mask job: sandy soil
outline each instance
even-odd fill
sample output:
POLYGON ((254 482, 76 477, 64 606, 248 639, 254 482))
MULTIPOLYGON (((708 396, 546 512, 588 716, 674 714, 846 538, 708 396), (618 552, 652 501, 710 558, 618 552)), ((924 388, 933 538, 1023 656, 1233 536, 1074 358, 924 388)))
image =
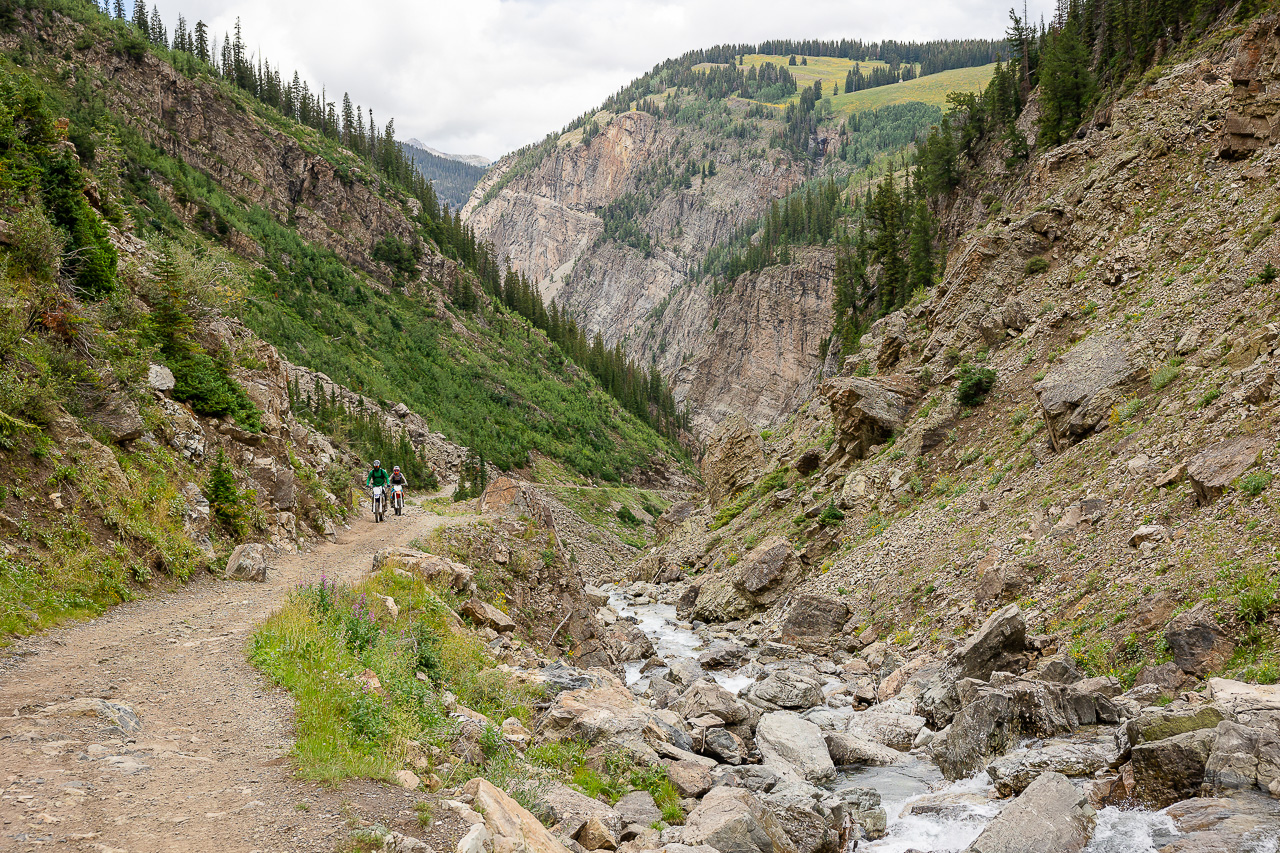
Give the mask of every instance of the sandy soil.
MULTIPOLYGON (((400 832, 424 836, 411 807, 422 795, 367 780, 330 788, 294 780, 291 760, 293 700, 246 663, 246 645, 254 627, 274 611, 294 585, 325 575, 351 581, 369 569, 375 550, 408 542, 440 526, 466 522, 473 517, 441 517, 411 505, 404 516, 375 525, 370 514, 311 552, 278 556, 265 584, 202 579, 179 591, 125 604, 98 619, 52 631, 6 650, 0 677, 0 850, 35 850, 55 843, 58 849, 112 851, 220 851, 331 850, 347 841, 351 826, 378 822, 400 832), (130 707, 142 722, 141 730, 131 734, 91 711, 86 715, 50 714, 49 706, 93 696, 130 707)), ((448 836, 448 827, 437 826, 430 834, 448 836)))

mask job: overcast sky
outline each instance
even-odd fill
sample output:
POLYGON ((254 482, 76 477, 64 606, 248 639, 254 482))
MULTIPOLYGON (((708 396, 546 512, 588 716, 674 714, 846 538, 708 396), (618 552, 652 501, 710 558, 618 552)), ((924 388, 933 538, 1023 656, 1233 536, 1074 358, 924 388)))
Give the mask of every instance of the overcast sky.
MULTIPOLYGON (((326 85, 332 101, 348 90, 354 102, 372 108, 380 126, 394 116, 399 139, 417 137, 433 147, 453 153, 479 153, 492 159, 555 131, 661 61, 691 49, 725 43, 752 43, 771 38, 929 39, 1002 36, 1012 0, 636 0, 367 0, 356 4, 334 0, 165 0, 157 3, 170 35, 179 12, 192 24, 202 18, 220 38, 240 16, 246 44, 288 75, 295 69, 313 85, 326 85)), ((1031 19, 1052 13, 1053 0, 1027 0, 1031 19)))

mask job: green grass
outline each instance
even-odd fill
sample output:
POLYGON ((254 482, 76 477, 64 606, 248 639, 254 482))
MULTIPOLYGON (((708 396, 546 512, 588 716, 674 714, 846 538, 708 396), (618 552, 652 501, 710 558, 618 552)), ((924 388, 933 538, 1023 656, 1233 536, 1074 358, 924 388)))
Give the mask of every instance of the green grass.
MULTIPOLYGON (((807 57, 808 65, 799 65, 801 56, 797 55, 797 65, 788 66, 789 55, 778 56, 757 54, 749 54, 744 57, 743 69, 760 66, 768 62, 785 68, 795 79, 799 89, 810 87, 818 80, 822 80, 824 96, 832 92, 834 84, 838 83, 843 92, 847 73, 857 64, 866 75, 874 67, 888 67, 887 63, 877 60, 856 63, 850 59, 831 57, 807 57)), ((798 94, 790 97, 786 102, 798 102, 798 94)))
POLYGON ((993 65, 950 70, 900 83, 837 96, 832 99, 833 111, 844 116, 889 105, 911 102, 919 102, 947 109, 947 94, 954 91, 975 93, 983 91, 991 79, 994 69, 993 65))
MULTIPOLYGON (((531 718, 533 693, 512 685, 504 674, 493 669, 482 642, 472 634, 449 629, 445 604, 421 579, 397 577, 389 568, 353 588, 322 582, 302 587, 252 635, 250 661, 293 695, 297 709, 295 755, 300 778, 331 782, 356 776, 390 780, 405 760, 411 741, 450 748, 457 737, 457 728, 443 705, 443 691, 453 691, 460 703, 497 721, 512 716, 527 723, 531 718), (369 605, 374 594, 391 595, 401 610, 395 622, 376 619, 369 605), (376 675, 384 693, 373 691, 358 676, 367 669, 376 675), (415 677, 419 671, 428 676, 427 682, 415 677)), ((503 760, 503 748, 485 751, 488 759, 503 760)))

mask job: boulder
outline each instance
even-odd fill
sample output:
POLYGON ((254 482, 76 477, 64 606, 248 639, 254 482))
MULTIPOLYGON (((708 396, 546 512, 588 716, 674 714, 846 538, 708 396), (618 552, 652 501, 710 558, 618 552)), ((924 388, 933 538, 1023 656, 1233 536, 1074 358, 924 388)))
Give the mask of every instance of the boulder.
POLYGON ((1209 680, 1209 692, 1215 705, 1223 709, 1227 713, 1235 716, 1238 722, 1253 726, 1274 724, 1280 711, 1280 685, 1271 685, 1249 684, 1228 679, 1213 678, 1209 680))
POLYGON ((1208 505, 1218 498, 1232 482, 1256 464, 1266 448, 1273 446, 1273 442, 1262 436, 1240 436, 1216 443, 1196 454, 1187 464, 1186 475, 1191 482, 1198 501, 1202 505, 1208 505))
POLYGON ((141 437, 146 428, 137 406, 124 392, 114 392, 109 394, 91 410, 90 419, 105 432, 108 443, 117 444, 135 440, 141 437))
POLYGON ((713 728, 705 730, 702 737, 701 752, 718 758, 727 765, 740 765, 747 758, 747 749, 742 739, 734 733, 722 728, 713 728))
POLYGON ((743 765, 716 768, 716 772, 713 778, 716 787, 725 786, 742 788, 756 793, 773 791, 782 778, 771 769, 762 765, 743 765))
POLYGON ((625 794, 614 804, 614 808, 624 825, 638 824, 642 826, 648 826, 661 820, 662 815, 650 793, 644 790, 637 790, 625 794))
POLYGON ((1119 337, 1103 334, 1094 334, 1084 339, 1062 358, 1058 359, 1044 378, 1033 386, 1054 450, 1060 452, 1088 435, 1105 423, 1113 405, 1120 400, 1119 388, 1138 372, 1126 353, 1125 344, 1119 337))
POLYGON ((708 768, 692 761, 675 761, 667 764, 667 775, 681 797, 702 797, 713 785, 713 778, 708 768))
POLYGON ((819 468, 823 458, 823 452, 817 448, 810 448, 802 453, 793 463, 792 467, 803 477, 811 474, 819 468))
POLYGON ((748 718, 748 711, 736 698, 716 682, 704 679, 696 681, 691 685, 675 700, 668 704, 668 708, 686 720, 709 714, 715 717, 722 723, 730 724, 740 722, 748 718))
POLYGON ((480 497, 478 506, 481 513, 495 513, 502 512, 514 504, 521 495, 521 486, 514 480, 508 477, 499 477, 489 483, 480 497))
POLYGON ((1094 812, 1081 792, 1062 774, 1047 771, 1038 777, 984 829, 982 833, 967 849, 966 853, 1078 853, 1088 842, 1095 822, 1094 812))
POLYGON ((902 755, 895 749, 861 738, 854 734, 835 732, 827 732, 824 737, 831 760, 838 767, 859 765, 886 766, 897 763, 902 759, 902 755))
POLYGON ((895 374, 881 377, 839 376, 820 388, 829 403, 840 449, 853 459, 865 458, 870 448, 883 443, 893 434, 905 427, 911 404, 922 394, 922 388, 915 380, 905 375, 895 374))
POLYGON ((164 365, 152 363, 148 368, 148 386, 155 391, 166 392, 173 390, 176 384, 176 380, 171 370, 164 365))
POLYGON ((1017 604, 1011 604, 992 614, 966 642, 950 656, 948 662, 960 678, 971 678, 987 681, 995 671, 1014 673, 1024 671, 1028 660, 1025 621, 1017 604))
POLYGON ((474 574, 468 566, 431 554, 407 548, 391 547, 382 549, 376 552, 373 559, 373 571, 378 573, 385 565, 411 573, 431 584, 439 584, 457 592, 463 592, 470 588, 474 574))
MULTIPOLYGON (((663 713, 640 706, 626 687, 613 678, 602 686, 570 690, 559 693, 539 722, 538 735, 546 741, 582 740, 589 745, 631 749, 641 755, 657 759, 650 742, 669 742, 678 734, 656 715, 663 713)), ((685 745, 676 744, 685 750, 692 745, 684 735, 685 745)))
POLYGON ((820 728, 792 712, 781 711, 765 714, 758 724, 755 736, 764 764, 782 775, 792 774, 804 781, 816 783, 834 780, 836 772, 820 728))
POLYGON ((779 821, 749 792, 741 788, 718 787, 712 789, 688 816, 681 837, 684 843, 690 845, 705 844, 722 853, 798 853, 796 846, 787 836, 779 821))
POLYGON ((723 640, 718 640, 709 645, 698 657, 698 663, 707 669, 719 669, 734 668, 741 665, 745 661, 747 654, 747 648, 735 642, 723 640))
POLYGON ((473 597, 463 604, 460 609, 461 614, 470 618, 478 625, 491 628, 499 633, 504 633, 514 631, 517 624, 505 613, 496 607, 473 597))
POLYGON ((260 543, 245 543, 236 547, 229 558, 225 571, 225 577, 229 579, 248 580, 263 582, 267 580, 269 566, 267 562, 267 546, 260 543))
POLYGON ((753 427, 739 414, 734 414, 719 425, 710 437, 701 465, 702 476, 706 487, 708 500, 712 507, 717 507, 737 493, 753 485, 759 477, 765 462, 763 443, 757 430, 753 427))
POLYGON ((798 597, 790 609, 780 629, 781 641, 799 646, 818 645, 829 645, 840 638, 843 627, 850 615, 847 605, 840 600, 820 595, 806 594, 798 597))
POLYGON ((692 516, 699 506, 693 501, 684 500, 676 502, 660 515, 655 522, 655 531, 659 537, 669 536, 674 530, 683 526, 692 516))
POLYGON ((909 705, 901 699, 876 705, 866 711, 855 713, 847 718, 846 731, 860 739, 901 751, 909 750, 926 723, 924 717, 909 713, 909 705))
POLYGON ((1199 797, 1178 802, 1164 810, 1163 814, 1170 818, 1179 835, 1160 847, 1160 853, 1240 853, 1269 850, 1268 841, 1275 838, 1276 827, 1280 825, 1280 801, 1267 797, 1238 795, 1217 798, 1199 797), (1247 843, 1255 839, 1261 842, 1256 846, 1247 843))
POLYGON ((800 571, 790 542, 783 537, 775 536, 767 539, 759 544, 748 553, 737 566, 735 586, 750 597, 756 604, 767 605, 772 603, 790 586, 789 582, 800 571))
POLYGON ((492 853, 568 853, 567 848, 557 840, 537 819, 503 791, 485 779, 477 777, 466 783, 464 791, 473 797, 473 809, 483 816, 485 829, 491 834, 492 853))
POLYGON ((705 680, 709 677, 697 662, 689 658, 681 657, 673 657, 668 663, 670 679, 674 684, 686 688, 701 680, 705 680))
POLYGON ((1162 664, 1144 667, 1138 674, 1135 680, 1134 688, 1150 685, 1157 687, 1162 694, 1170 696, 1175 695, 1188 684, 1189 678, 1174 662, 1167 662, 1162 664))
POLYGON ((787 837, 794 843, 800 853, 836 853, 839 845, 839 834, 832 828, 829 814, 825 814, 812 795, 798 786, 791 786, 758 797, 762 804, 778 821, 787 837))
POLYGON ((609 598, 608 593, 598 587, 589 584, 585 584, 582 591, 583 599, 591 606, 599 608, 608 605, 609 598))
POLYGON ((1225 718, 1220 709, 1211 705, 1185 706, 1178 702, 1176 706, 1146 708, 1139 716, 1128 720, 1116 730, 1115 740, 1120 760, 1125 760, 1134 746, 1160 740, 1189 732, 1205 729, 1215 729, 1225 718))
POLYGON ((752 703, 768 709, 808 709, 824 703, 823 683, 820 679, 789 669, 780 669, 772 673, 766 678, 751 685, 747 690, 745 696, 752 703))
POLYGON ((1111 765, 1116 757, 1116 751, 1112 745, 1101 742, 1088 743, 1064 743, 1017 751, 995 759, 987 766, 986 771, 1001 796, 1019 795, 1037 778, 1047 770, 1071 777, 1089 777, 1111 765))
POLYGON ((867 838, 874 840, 885 836, 887 829, 887 815, 881 803, 881 796, 874 788, 855 787, 838 790, 833 796, 840 802, 839 814, 840 822, 844 828, 854 825, 859 826, 867 838))
POLYGON ((1174 663, 1183 671, 1191 675, 1202 676, 1222 667, 1234 652, 1234 643, 1225 635, 1211 611, 1209 601, 1202 601, 1193 608, 1174 617, 1166 628, 1165 639, 1174 657, 1174 663))
POLYGON ((575 836, 588 821, 594 819, 599 821, 616 837, 623 827, 621 819, 615 811, 605 803, 581 793, 559 782, 554 782, 540 792, 540 798, 550 813, 553 831, 562 836, 571 838, 575 836))
POLYGON ((1136 745, 1132 748, 1131 762, 1135 785, 1135 799, 1151 807, 1159 809, 1178 801, 1197 795, 1204 780, 1206 765, 1216 739, 1216 729, 1200 729, 1160 740, 1136 745))
POLYGON ((597 817, 591 817, 581 826, 573 838, 584 849, 588 851, 603 850, 612 851, 617 849, 618 843, 616 834, 597 817))
POLYGON ((1205 766, 1204 781, 1213 791, 1258 789, 1275 797, 1280 797, 1280 735, 1275 726, 1255 728, 1224 720, 1215 728, 1216 738, 1205 766))

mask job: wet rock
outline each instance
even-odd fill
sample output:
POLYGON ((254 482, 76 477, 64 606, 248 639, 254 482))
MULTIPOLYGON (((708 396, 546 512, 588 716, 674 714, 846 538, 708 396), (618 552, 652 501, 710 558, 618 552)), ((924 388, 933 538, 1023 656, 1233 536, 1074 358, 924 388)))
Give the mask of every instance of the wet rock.
POLYGON ((995 671, 1016 673, 1025 670, 1028 650, 1026 642, 1026 625, 1018 605, 1011 604, 992 614, 977 631, 948 660, 960 678, 988 680, 995 671))
POLYGON ((774 770, 762 765, 744 765, 718 768, 714 777, 715 786, 741 787, 753 792, 769 792, 778 784, 781 778, 774 770))
POLYGON ((1211 611, 1209 601, 1202 601, 1190 610, 1176 616, 1169 624, 1165 632, 1165 639, 1174 657, 1174 663, 1183 671, 1191 675, 1202 676, 1222 667, 1234 651, 1234 645, 1221 629, 1211 611))
POLYGON ((262 582, 267 580, 269 566, 267 562, 267 546, 260 543, 246 543, 236 547, 229 558, 225 571, 225 577, 229 579, 248 580, 262 582))
POLYGON ((866 711, 856 713, 847 718, 846 732, 862 739, 900 751, 908 751, 927 722, 923 717, 909 713, 909 705, 899 699, 877 705, 866 711))
POLYGON ((1135 745, 1132 749, 1131 762, 1136 785, 1135 798, 1154 808, 1162 808, 1180 800, 1195 796, 1205 778, 1205 768, 1216 739, 1216 730, 1201 729, 1152 742, 1135 745))
POLYGON ((782 775, 790 773, 805 781, 817 783, 834 779, 836 774, 821 729, 792 712, 779 711, 766 714, 762 717, 756 731, 756 739, 764 764, 782 775))
MULTIPOLYGON (((1188 799, 1170 806, 1163 811, 1173 822, 1180 835, 1170 840, 1160 848, 1161 853, 1242 853, 1249 849, 1241 844, 1256 840, 1266 845, 1268 837, 1274 838, 1275 828, 1280 825, 1280 801, 1268 797, 1237 794, 1233 797, 1188 799)), ((1267 850, 1266 846, 1255 846, 1253 850, 1267 850)))
POLYGON ((844 453, 854 459, 864 459, 871 447, 882 443, 891 435, 905 426, 911 405, 920 395, 922 390, 918 383, 906 375, 893 375, 870 378, 851 376, 840 376, 823 386, 821 391, 829 403, 837 433, 837 441, 844 453))
POLYGON ((848 822, 861 828, 867 838, 874 840, 885 836, 887 828, 887 815, 882 805, 880 794, 872 788, 860 787, 852 787, 835 792, 834 797, 841 803, 842 821, 846 817, 848 822))
POLYGON ((897 763, 902 759, 901 753, 894 749, 875 742, 869 741, 849 733, 827 732, 824 737, 831 760, 837 766, 867 765, 872 766, 886 766, 897 763))
POLYGON ((669 661, 668 666, 671 681, 677 685, 686 688, 691 686, 700 680, 704 680, 708 677, 706 673, 697 662, 689 658, 675 657, 669 661))
POLYGON ((982 833, 967 849, 967 853, 1079 853, 1088 842, 1094 826, 1094 812, 1081 792, 1062 774, 1047 771, 1038 777, 984 829, 982 833))
POLYGON ((1113 745, 1101 742, 1055 744, 1043 747, 1017 751, 995 759, 986 768, 987 773, 994 783, 999 794, 1006 797, 1019 794, 1044 772, 1051 771, 1070 777, 1089 777, 1111 765, 1117 755, 1113 745))
POLYGON ((841 635, 842 629, 850 614, 847 605, 837 599, 818 595, 807 594, 797 597, 780 629, 780 640, 800 646, 833 644, 841 635))
POLYGON ((719 640, 714 642, 698 656, 698 663, 707 669, 721 669, 734 668, 741 665, 745 661, 747 654, 747 650, 743 645, 729 641, 719 640))
POLYGON ((1135 366, 1128 358, 1124 342, 1115 336, 1095 334, 1086 338, 1062 358, 1058 359, 1045 377, 1033 387, 1048 429, 1049 436, 1055 451, 1061 451, 1087 436, 1105 422, 1113 405, 1120 399, 1119 388, 1135 375, 1135 366))
POLYGON ((566 848, 532 815, 504 792, 483 778, 474 778, 465 785, 464 791, 473 797, 473 809, 483 816, 485 827, 491 835, 493 853, 567 853, 566 848))
POLYGON ((517 624, 506 614, 496 607, 476 598, 471 598, 461 606, 460 613, 470 618, 477 624, 488 627, 501 634, 514 631, 517 624))
POLYGON ((1197 454, 1187 463, 1186 474, 1192 485, 1200 505, 1208 505, 1218 498, 1230 484, 1257 463, 1265 449, 1272 445, 1271 441, 1262 436, 1242 436, 1218 442, 1197 454))
POLYGON ((824 703, 823 682, 819 679, 788 669, 782 669, 774 672, 764 679, 751 685, 746 692, 745 699, 766 709, 808 709, 824 703))
POLYGON ((1215 792, 1234 789, 1258 789, 1273 796, 1280 797, 1280 733, 1275 726, 1255 728, 1224 720, 1215 729, 1216 737, 1205 767, 1204 781, 1215 792))
POLYGON ((683 842, 690 845, 707 844, 722 853, 799 853, 775 817, 749 792, 741 788, 719 787, 711 790, 687 818, 682 835, 683 842))

